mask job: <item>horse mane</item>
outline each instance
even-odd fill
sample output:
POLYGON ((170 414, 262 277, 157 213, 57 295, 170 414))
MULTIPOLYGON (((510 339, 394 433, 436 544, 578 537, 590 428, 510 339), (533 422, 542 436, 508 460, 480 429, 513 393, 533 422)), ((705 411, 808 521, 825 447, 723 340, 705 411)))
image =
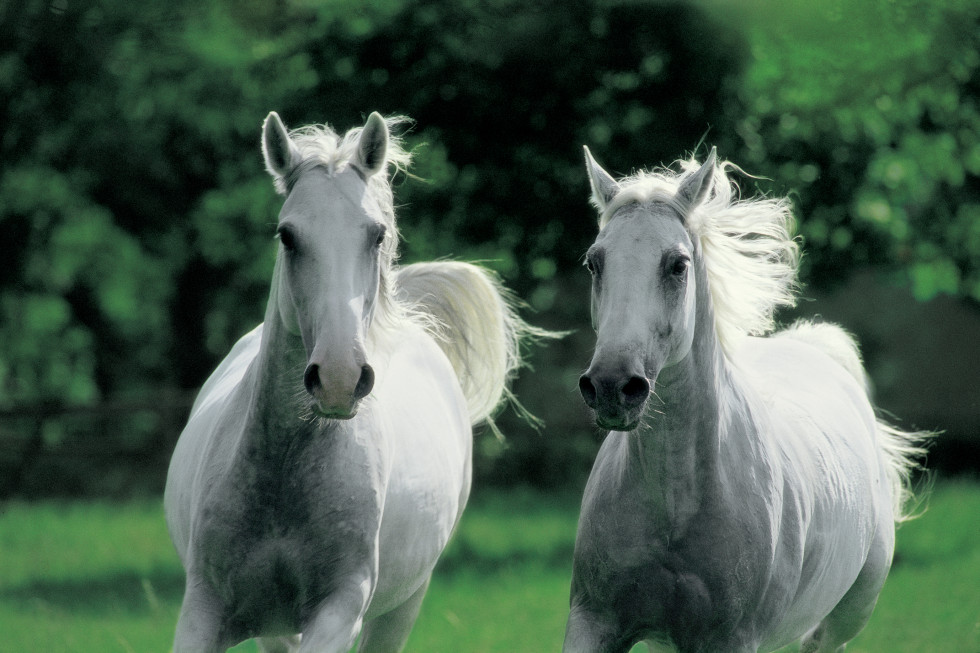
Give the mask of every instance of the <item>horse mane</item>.
MULTIPOLYGON (((396 172, 408 170, 413 154, 405 149, 398 128, 412 120, 404 116, 390 116, 385 118, 389 133, 385 170, 366 178, 367 196, 375 202, 380 209, 382 218, 388 230, 388 236, 381 245, 379 301, 369 337, 375 341, 381 333, 391 333, 407 320, 424 323, 426 316, 419 315, 397 298, 394 276, 400 239, 395 216, 391 178, 396 172)), ((302 158, 284 175, 274 177, 275 191, 285 196, 303 173, 315 167, 325 167, 331 175, 344 171, 356 157, 362 126, 355 127, 341 135, 327 124, 312 124, 289 130, 289 136, 302 158)))
POLYGON ((600 230, 608 223, 616 210, 629 203, 665 202, 678 210, 693 241, 698 244, 708 278, 708 284, 714 310, 716 331, 724 352, 731 353, 744 336, 767 334, 775 329, 774 313, 778 307, 796 305, 799 244, 792 234, 795 222, 789 201, 784 198, 775 199, 762 196, 742 200, 737 184, 729 177, 728 170, 741 170, 727 160, 714 168, 711 191, 702 203, 694 207, 679 206, 675 198, 678 189, 685 179, 699 170, 700 164, 692 157, 677 162, 680 172, 665 168, 639 172, 618 182, 621 190, 605 208, 600 219, 600 230))

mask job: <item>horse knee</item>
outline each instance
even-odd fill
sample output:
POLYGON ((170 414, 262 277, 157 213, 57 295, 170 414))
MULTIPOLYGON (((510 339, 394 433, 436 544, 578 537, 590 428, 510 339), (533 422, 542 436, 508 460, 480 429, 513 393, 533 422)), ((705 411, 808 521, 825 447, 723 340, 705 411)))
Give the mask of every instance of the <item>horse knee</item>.
POLYGON ((176 628, 173 649, 173 653, 204 653, 224 651, 237 642, 228 642, 224 627, 221 606, 203 584, 189 577, 176 628))
MULTIPOLYGON (((621 650, 616 644, 617 636, 616 629, 605 623, 594 615, 581 610, 572 610, 567 623, 564 642, 562 650, 563 653, 602 653, 621 650)), ((629 651, 629 645, 624 650, 629 651)))
POLYGON ((364 576, 356 575, 349 579, 345 585, 334 590, 331 596, 319 606, 315 615, 304 627, 299 649, 299 653, 345 653, 351 649, 362 629, 364 617, 373 593, 376 571, 365 571, 364 576))

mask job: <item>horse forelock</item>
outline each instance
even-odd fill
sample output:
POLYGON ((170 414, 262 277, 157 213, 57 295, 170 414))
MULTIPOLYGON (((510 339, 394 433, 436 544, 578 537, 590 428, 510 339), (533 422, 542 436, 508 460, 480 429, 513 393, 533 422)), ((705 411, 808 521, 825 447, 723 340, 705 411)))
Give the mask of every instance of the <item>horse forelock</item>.
POLYGON ((686 178, 699 170, 700 164, 692 158, 678 162, 680 173, 667 168, 641 172, 618 181, 621 189, 600 215, 599 230, 606 227, 620 209, 629 204, 647 205, 662 203, 672 207, 682 218, 687 231, 697 246, 695 255, 703 258, 715 319, 716 331, 724 351, 730 353, 744 336, 768 333, 774 329, 774 312, 780 306, 793 306, 796 300, 799 245, 793 234, 795 222, 788 199, 760 197, 741 199, 736 185, 727 172, 738 167, 726 161, 716 167, 711 191, 702 203, 694 207, 683 206, 676 198, 677 190, 686 178))

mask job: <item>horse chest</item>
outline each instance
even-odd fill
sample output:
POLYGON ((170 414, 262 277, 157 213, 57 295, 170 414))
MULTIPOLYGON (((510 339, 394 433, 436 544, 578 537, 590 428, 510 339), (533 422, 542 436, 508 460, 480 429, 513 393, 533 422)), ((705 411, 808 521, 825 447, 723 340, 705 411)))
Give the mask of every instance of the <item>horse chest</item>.
POLYGON ((706 641, 737 629, 744 618, 747 605, 758 598, 761 589, 753 579, 752 562, 753 537, 744 526, 715 514, 695 513, 684 529, 669 520, 669 510, 648 504, 657 500, 628 486, 616 491, 597 492, 584 510, 582 519, 589 527, 580 530, 577 544, 573 601, 588 606, 590 611, 607 612, 622 631, 636 634, 642 638, 668 639, 676 643, 706 641), (700 526, 711 522, 711 529, 700 526))
POLYGON ((197 566, 244 632, 260 632, 272 625, 294 630, 306 619, 308 610, 319 604, 338 584, 366 562, 376 541, 380 510, 378 492, 364 483, 344 482, 337 478, 337 470, 315 456, 307 456, 302 465, 286 460, 279 467, 242 465, 213 487, 200 513, 195 541, 197 566))
POLYGON ((647 555, 631 554, 624 556, 611 552, 598 556, 576 568, 578 578, 585 581, 590 595, 583 602, 599 613, 607 613, 619 632, 641 639, 672 642, 682 650, 699 650, 699 643, 728 640, 732 634, 744 626, 746 599, 738 582, 745 579, 737 570, 722 563, 716 564, 707 556, 697 553, 696 546, 667 549, 655 544, 647 549, 647 555))

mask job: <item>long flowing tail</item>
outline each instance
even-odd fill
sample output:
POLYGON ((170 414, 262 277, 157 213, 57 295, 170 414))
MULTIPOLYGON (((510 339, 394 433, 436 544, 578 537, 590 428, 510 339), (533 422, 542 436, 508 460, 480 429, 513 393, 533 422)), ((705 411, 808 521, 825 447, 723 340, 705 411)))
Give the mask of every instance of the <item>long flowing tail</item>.
POLYGON ((510 399, 522 413, 527 416, 508 389, 508 383, 522 364, 521 344, 524 340, 556 337, 560 335, 528 325, 517 313, 515 299, 492 272, 474 264, 452 261, 438 261, 412 264, 400 267, 395 280, 399 299, 429 317, 432 331, 454 368, 466 399, 472 424, 488 421, 496 431, 490 418, 502 401, 510 399))
MULTIPOLYGON (((877 421, 878 445, 884 456, 893 503, 893 509, 896 522, 906 521, 915 515, 908 509, 912 502, 911 479, 913 473, 922 467, 919 462, 926 453, 923 443, 936 434, 926 431, 904 431, 895 427, 879 417, 877 421)), ((863 385, 870 399, 871 393, 870 382, 864 367, 858 344, 853 336, 838 325, 801 320, 778 334, 806 342, 822 350, 842 366, 863 385)))

